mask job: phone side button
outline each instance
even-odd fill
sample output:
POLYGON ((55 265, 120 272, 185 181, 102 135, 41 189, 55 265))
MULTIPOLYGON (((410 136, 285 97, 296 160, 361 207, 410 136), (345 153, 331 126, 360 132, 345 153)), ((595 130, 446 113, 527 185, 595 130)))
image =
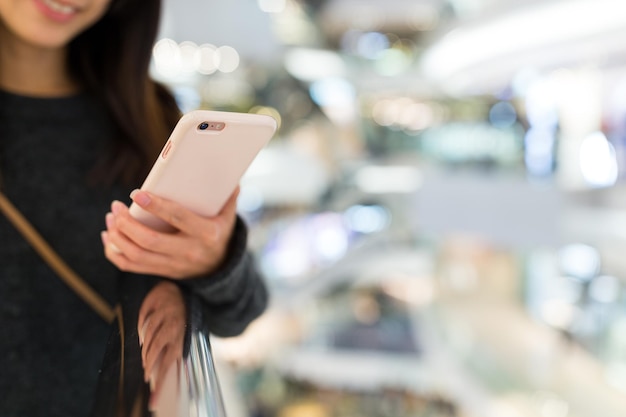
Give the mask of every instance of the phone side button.
POLYGON ((161 157, 165 159, 169 153, 172 146, 172 145, 171 141, 168 140, 161 154, 161 157))

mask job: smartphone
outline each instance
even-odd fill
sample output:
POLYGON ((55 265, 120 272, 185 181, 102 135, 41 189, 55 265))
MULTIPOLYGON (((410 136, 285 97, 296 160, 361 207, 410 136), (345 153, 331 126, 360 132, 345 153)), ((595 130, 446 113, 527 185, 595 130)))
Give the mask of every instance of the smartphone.
MULTIPOLYGON (((183 115, 176 125, 145 180, 140 188, 158 196, 175 201, 200 215, 209 217, 218 214, 255 158, 275 134, 277 127, 276 119, 266 115, 206 110, 195 110, 183 115)), ((144 210, 133 202, 130 207, 130 214, 144 224, 158 231, 171 232, 175 229, 166 222, 144 210)))

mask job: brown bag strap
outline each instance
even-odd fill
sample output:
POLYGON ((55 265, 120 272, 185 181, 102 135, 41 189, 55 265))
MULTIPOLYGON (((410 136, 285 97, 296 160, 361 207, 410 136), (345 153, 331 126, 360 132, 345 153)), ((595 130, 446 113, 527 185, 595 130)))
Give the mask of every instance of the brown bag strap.
POLYGON ((9 200, 1 191, 0 193, 0 209, 15 227, 31 245, 35 250, 48 264, 70 288, 74 290, 88 305, 108 323, 112 323, 115 316, 114 309, 94 290, 64 262, 61 258, 47 243, 29 222, 9 200))

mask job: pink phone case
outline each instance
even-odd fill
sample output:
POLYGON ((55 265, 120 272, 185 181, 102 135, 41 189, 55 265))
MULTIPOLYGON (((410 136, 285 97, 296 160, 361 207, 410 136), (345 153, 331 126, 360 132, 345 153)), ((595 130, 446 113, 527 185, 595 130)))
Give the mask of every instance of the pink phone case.
MULTIPOLYGON (((219 212, 236 187, 252 161, 273 136, 277 128, 276 122, 272 117, 265 115, 204 110, 194 110, 181 117, 141 188, 154 194, 177 202, 202 216, 214 216, 219 212)), ((173 231, 172 226, 132 203, 130 207, 130 213, 141 222, 159 231, 173 231)))

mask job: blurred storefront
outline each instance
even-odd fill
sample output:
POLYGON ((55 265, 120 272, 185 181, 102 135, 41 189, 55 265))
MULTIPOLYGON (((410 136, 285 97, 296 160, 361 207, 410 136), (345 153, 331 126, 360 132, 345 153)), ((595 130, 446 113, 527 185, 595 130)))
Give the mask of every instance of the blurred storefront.
POLYGON ((251 227, 250 241, 272 292, 272 307, 239 338, 213 340, 229 417, 403 416, 526 417, 614 417, 626 415, 626 197, 623 178, 626 166, 626 9, 619 0, 518 2, 509 0, 260 0, 243 3, 202 0, 166 1, 162 35, 154 50, 154 76, 174 88, 183 109, 203 108, 266 113, 280 119, 279 133, 253 164, 242 182, 239 210, 251 227))

